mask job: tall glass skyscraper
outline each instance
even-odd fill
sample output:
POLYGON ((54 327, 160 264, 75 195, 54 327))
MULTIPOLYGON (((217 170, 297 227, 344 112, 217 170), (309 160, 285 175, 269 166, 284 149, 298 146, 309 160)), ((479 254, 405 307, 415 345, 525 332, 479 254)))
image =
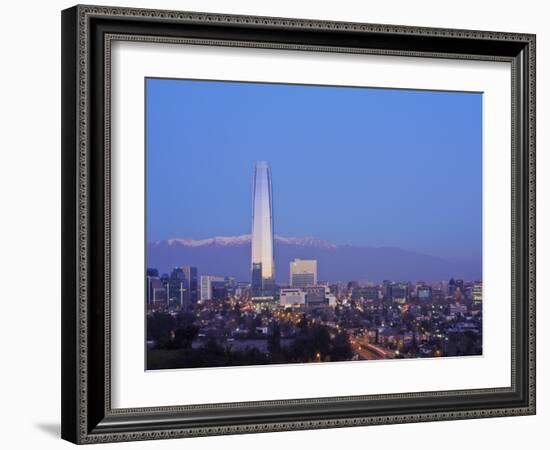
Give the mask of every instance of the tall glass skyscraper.
POLYGON ((273 241, 274 236, 273 229, 272 192, 271 171, 267 162, 261 161, 257 161, 254 167, 253 192, 252 232, 251 255, 252 291, 254 296, 272 296, 274 291, 275 269, 274 264, 273 241))

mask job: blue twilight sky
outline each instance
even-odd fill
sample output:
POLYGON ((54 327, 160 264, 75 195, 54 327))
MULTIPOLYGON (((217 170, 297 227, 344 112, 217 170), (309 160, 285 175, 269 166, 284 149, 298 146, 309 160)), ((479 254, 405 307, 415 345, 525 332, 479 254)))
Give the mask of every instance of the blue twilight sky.
POLYGON ((252 180, 254 160, 265 160, 272 166, 274 227, 276 234, 295 237, 312 236, 334 242, 378 247, 389 246, 435 255, 451 260, 480 259, 482 234, 482 93, 467 93, 185 80, 146 79, 147 241, 178 237, 201 238, 247 234, 251 231, 252 180))

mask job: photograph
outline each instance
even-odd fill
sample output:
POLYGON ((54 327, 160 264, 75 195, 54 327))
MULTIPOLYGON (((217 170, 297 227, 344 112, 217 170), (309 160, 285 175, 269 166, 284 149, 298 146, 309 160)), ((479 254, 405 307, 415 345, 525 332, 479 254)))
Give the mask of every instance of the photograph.
POLYGON ((483 92, 472 92, 192 79, 146 78, 145 82, 145 251, 144 284, 144 302, 146 337, 144 348, 146 370, 289 364, 377 361, 412 358, 478 357, 483 355, 483 164, 483 92))

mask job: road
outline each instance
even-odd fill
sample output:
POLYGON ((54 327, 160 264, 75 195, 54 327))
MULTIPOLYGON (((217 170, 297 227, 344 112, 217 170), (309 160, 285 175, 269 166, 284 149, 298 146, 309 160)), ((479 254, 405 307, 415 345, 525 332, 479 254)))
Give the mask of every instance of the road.
POLYGON ((369 339, 366 337, 351 337, 350 340, 352 348, 354 354, 358 355, 360 360, 369 360, 390 359, 394 357, 393 352, 387 350, 369 343, 369 339))

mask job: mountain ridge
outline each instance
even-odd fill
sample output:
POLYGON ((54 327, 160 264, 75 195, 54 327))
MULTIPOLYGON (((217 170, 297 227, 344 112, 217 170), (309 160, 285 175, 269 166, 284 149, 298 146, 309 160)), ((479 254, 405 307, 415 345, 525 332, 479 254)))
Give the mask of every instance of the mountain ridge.
MULTIPOLYGON (((251 243, 251 234, 243 234, 245 235, 229 236, 216 236, 211 238, 197 239, 182 237, 184 238, 173 238, 151 242, 150 245, 158 245, 164 243, 168 243, 169 245, 178 244, 194 247, 198 247, 206 245, 240 245, 242 244, 251 243)), ((278 241, 284 243, 299 245, 314 245, 323 246, 329 248, 336 248, 342 246, 328 241, 309 236, 301 237, 287 237, 278 235, 274 235, 274 242, 278 241)))
MULTIPOLYGON (((452 262, 439 257, 401 249, 394 247, 371 247, 346 244, 337 244, 310 236, 302 237, 288 237, 275 235, 274 240, 274 248, 276 267, 276 278, 279 283, 288 281, 289 262, 296 258, 318 260, 318 279, 329 281, 380 281, 384 279, 408 281, 443 281, 452 277, 472 280, 481 278, 481 261, 474 260, 470 261, 452 262)), ((205 239, 175 238, 151 242, 147 244, 147 265, 158 269, 163 273, 168 273, 173 267, 187 265, 197 266, 200 275, 212 275, 233 276, 239 281, 248 281, 250 277, 250 251, 251 235, 245 234, 234 236, 217 236, 205 239)))

